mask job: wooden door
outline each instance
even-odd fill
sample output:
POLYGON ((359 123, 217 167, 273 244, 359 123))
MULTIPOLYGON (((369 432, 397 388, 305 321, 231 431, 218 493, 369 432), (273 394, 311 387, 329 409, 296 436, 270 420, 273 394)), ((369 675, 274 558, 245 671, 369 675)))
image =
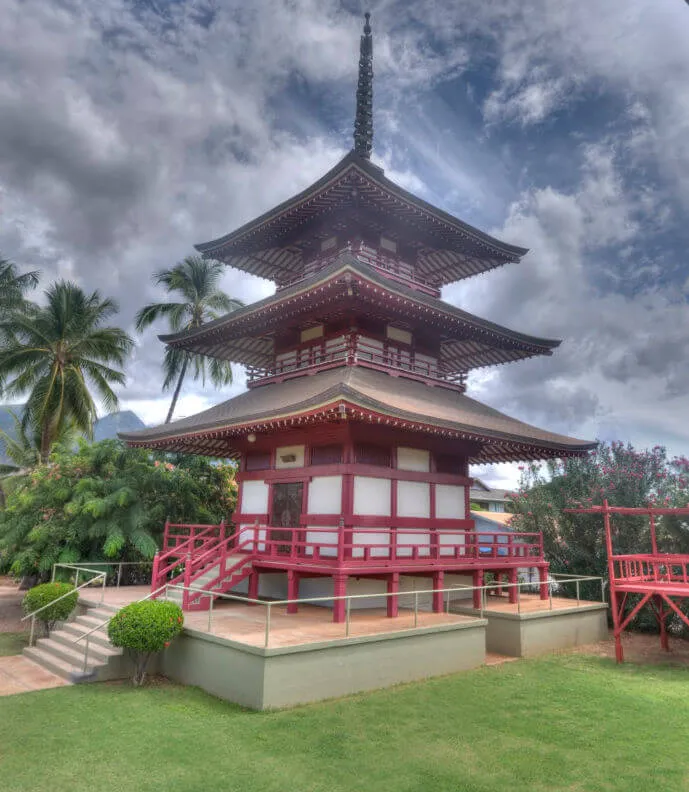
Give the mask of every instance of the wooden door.
POLYGON ((302 509, 303 491, 303 482, 273 483, 272 492, 270 540, 286 543, 277 545, 277 552, 281 554, 290 554, 292 537, 296 538, 296 530, 283 530, 289 528, 293 529, 299 527, 302 509))

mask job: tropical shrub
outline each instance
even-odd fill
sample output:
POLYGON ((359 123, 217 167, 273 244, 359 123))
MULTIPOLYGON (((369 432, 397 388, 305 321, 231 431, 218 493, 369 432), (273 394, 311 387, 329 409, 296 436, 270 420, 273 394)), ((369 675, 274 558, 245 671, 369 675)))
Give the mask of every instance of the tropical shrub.
POLYGON ((134 665, 133 684, 138 687, 144 682, 146 671, 151 655, 160 652, 169 646, 171 641, 183 630, 183 614, 181 608, 173 603, 154 600, 147 600, 128 605, 117 612, 108 625, 108 634, 113 645, 127 649, 132 657, 134 665))
POLYGON ((30 472, 7 497, 5 508, 0 511, 0 572, 49 577, 53 564, 103 560, 142 561, 152 559, 159 544, 167 515, 177 522, 216 523, 230 515, 234 507, 236 492, 233 465, 214 462, 202 457, 179 455, 154 454, 144 449, 132 449, 113 439, 91 444, 81 440, 75 449, 56 449, 49 465, 43 465, 30 472))
POLYGON ((23 599, 22 604, 25 613, 29 614, 47 606, 44 610, 37 614, 36 618, 44 623, 48 635, 57 623, 67 620, 77 605, 78 593, 73 585, 66 583, 54 582, 39 585, 34 587, 27 592, 23 599))

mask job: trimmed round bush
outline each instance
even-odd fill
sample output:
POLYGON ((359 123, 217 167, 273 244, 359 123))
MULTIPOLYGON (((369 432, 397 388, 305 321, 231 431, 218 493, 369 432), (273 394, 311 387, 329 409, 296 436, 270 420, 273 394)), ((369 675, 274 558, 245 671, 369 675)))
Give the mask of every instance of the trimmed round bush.
POLYGON ((38 585, 30 589, 23 598, 22 604, 25 613, 30 614, 47 605, 54 604, 37 614, 36 618, 45 624, 46 631, 49 635, 56 623, 67 620, 77 604, 78 598, 78 593, 73 585, 68 583, 53 582, 38 585))
POLYGON ((167 648, 172 640, 182 631, 184 622, 182 609, 174 603, 155 600, 148 600, 128 605, 118 611, 108 624, 108 634, 113 645, 129 650, 134 662, 133 684, 137 686, 141 685, 145 678, 147 665, 151 655, 167 648))

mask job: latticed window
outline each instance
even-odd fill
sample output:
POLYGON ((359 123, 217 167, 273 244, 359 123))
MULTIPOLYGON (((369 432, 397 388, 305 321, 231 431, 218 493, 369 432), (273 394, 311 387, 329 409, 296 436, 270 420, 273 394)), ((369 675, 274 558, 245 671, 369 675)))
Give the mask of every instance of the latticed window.
POLYGON ((357 463, 389 467, 391 466, 391 449, 388 447, 362 443, 355 446, 355 458, 357 463))
POLYGON ((319 465, 338 464, 342 462, 342 446, 338 445, 324 445, 322 446, 316 446, 311 449, 311 465, 319 465))
POLYGON ((254 452, 256 453, 247 454, 245 462, 247 472, 248 471, 252 471, 268 469, 270 468, 270 452, 254 452))

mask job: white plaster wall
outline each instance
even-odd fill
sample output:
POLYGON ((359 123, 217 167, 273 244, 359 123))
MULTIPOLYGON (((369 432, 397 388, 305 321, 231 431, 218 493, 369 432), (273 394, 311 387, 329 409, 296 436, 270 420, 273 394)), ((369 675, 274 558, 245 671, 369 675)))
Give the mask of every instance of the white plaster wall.
MULTIPOLYGON (((388 532, 380 532, 372 531, 356 527, 353 531, 353 543, 357 545, 363 545, 375 548, 371 550, 370 557, 389 557, 389 550, 390 536, 388 532)), ((352 553, 352 557, 356 558, 360 558, 364 556, 364 548, 355 548, 352 553)))
POLYGON ((268 499, 269 489, 268 484, 262 481, 252 480, 240 482, 241 492, 241 508, 243 513, 252 514, 268 514, 268 499))
POLYGON ((342 476, 322 476, 312 478, 308 485, 308 513, 313 514, 340 514, 342 502, 342 476))
POLYGON ((371 360, 375 362, 380 362, 384 351, 384 344, 380 341, 369 337, 361 336, 360 341, 363 346, 359 346, 357 349, 357 358, 364 360, 371 360))
POLYGON ((397 536, 397 556, 400 557, 412 556, 415 547, 420 548, 418 552, 418 557, 427 557, 430 553, 430 542, 431 536, 427 531, 416 533, 412 531, 405 531, 399 530, 397 536))
POLYGON ((275 454, 275 467, 280 469, 291 468, 297 468, 304 467, 304 463, 305 447, 302 445, 297 445, 293 446, 277 447, 275 454), (294 461, 283 461, 281 457, 293 455, 295 457, 294 461))
POLYGON ((391 481, 387 479, 370 477, 354 476, 354 499, 353 510, 355 514, 377 516, 389 516, 391 512, 391 481))
POLYGON ((397 468, 403 470, 411 471, 428 472, 430 468, 430 452, 426 450, 403 447, 397 447, 397 468))
POLYGON ((430 518, 430 484, 426 482, 397 481, 397 515, 405 517, 409 517, 430 518))
POLYGON ((332 339, 326 340, 325 345, 325 349, 328 360, 338 360, 343 359, 346 355, 346 351, 344 347, 345 343, 345 336, 340 336, 332 339))
POLYGON ((276 365, 279 371, 289 371, 294 370, 297 366, 297 355, 296 351, 280 354, 276 356, 276 365))
POLYGON ((266 546, 265 541, 267 532, 265 528, 256 530, 255 525, 247 524, 245 525, 241 525, 239 531, 239 545, 245 542, 250 542, 243 549, 250 550, 258 549, 260 551, 264 551, 266 546))
MULTIPOLYGON (((321 543, 327 545, 336 545, 333 547, 320 547, 320 557, 337 557, 338 529, 330 527, 311 527, 306 533, 306 542, 321 543)), ((308 547, 304 550, 306 555, 314 555, 315 548, 308 547)))
POLYGON ((458 485, 450 485, 438 484, 436 487, 436 517, 448 519, 465 519, 465 490, 464 486, 458 485))
MULTIPOLYGON (((439 550, 441 556, 446 555, 454 555, 455 546, 459 545, 464 546, 466 537, 464 531, 458 532, 439 530, 437 533, 438 536, 439 550)), ((460 555, 462 554, 462 550, 460 550, 460 555)))

